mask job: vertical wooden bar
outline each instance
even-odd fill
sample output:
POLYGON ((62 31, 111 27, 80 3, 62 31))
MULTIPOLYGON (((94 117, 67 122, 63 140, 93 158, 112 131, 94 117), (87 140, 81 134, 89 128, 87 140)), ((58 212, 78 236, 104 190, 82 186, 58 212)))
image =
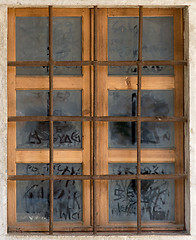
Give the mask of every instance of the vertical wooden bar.
MULTIPOLYGON (((52 6, 49 6, 49 91, 50 95, 49 104, 49 110, 50 116, 53 116, 53 10, 52 6)), ((49 229, 49 234, 53 234, 53 205, 54 187, 53 180, 51 177, 49 182, 50 184, 50 210, 49 229)), ((53 121, 50 121, 50 151, 49 149, 50 155, 50 177, 54 176, 53 175, 53 121)))
MULTIPOLYGON (((182 117, 184 113, 183 104, 184 106, 184 82, 183 78, 184 72, 184 66, 174 66, 174 74, 175 78, 174 83, 175 88, 174 92, 174 96, 175 116, 182 117)), ((182 9, 175 9, 174 12, 174 60, 180 60, 184 59, 184 51, 183 47, 184 43, 183 38, 183 14, 182 9)), ((184 144, 183 139, 184 135, 183 128, 183 123, 175 123, 175 173, 183 173, 184 169, 184 144)), ((184 224, 184 180, 180 179, 175 181, 175 216, 176 224, 184 224)))
MULTIPOLYGON (((16 173, 16 123, 14 122, 8 122, 8 152, 7 161, 8 171, 8 175, 15 175, 16 173)), ((16 61, 16 26, 16 22, 15 9, 9 9, 8 12, 8 57, 7 55, 8 61, 16 61)), ((7 83, 8 93, 7 91, 8 97, 8 116, 15 116, 16 114, 16 96, 15 83, 16 71, 16 67, 8 67, 8 73, 7 71, 8 77, 7 83)), ((16 222, 16 181, 8 181, 8 227, 15 224, 16 222)))
MULTIPOLYGON (((83 48, 82 55, 82 60, 85 61, 89 61, 90 59, 90 10, 88 9, 83 9, 82 18, 82 50, 83 48)), ((82 150, 83 154, 82 156, 83 160, 83 174, 85 175, 89 175, 90 173, 90 122, 86 121, 87 122, 83 121, 82 124, 83 140, 82 138, 83 152, 82 150)), ((90 116, 90 66, 83 66, 83 80, 82 101, 82 116, 90 116)), ((83 183, 83 224, 87 226, 88 225, 90 225, 90 181, 84 180, 83 183)))
MULTIPOLYGON (((97 122, 97 132, 96 136, 97 140, 97 174, 108 174, 108 122, 97 122)), ((108 18, 107 20, 108 13, 108 9, 98 9, 97 16, 98 14, 97 25, 97 61, 107 61, 108 57, 108 52, 107 54, 108 48, 108 31, 108 18)), ((97 116, 108 116, 108 95, 107 84, 108 66, 98 66, 97 69, 98 70, 97 75, 97 116)), ((96 201, 98 201, 98 215, 97 221, 98 225, 108 225, 108 219, 109 214, 108 207, 109 209, 108 195, 108 181, 103 180, 101 181, 97 181, 97 197, 96 201)))
MULTIPOLYGON (((137 117, 140 117, 141 115, 141 86, 142 70, 142 66, 140 63, 142 60, 142 48, 143 28, 143 7, 140 6, 139 11, 139 30, 138 49, 138 63, 139 61, 138 68, 138 77, 137 96, 137 117)), ((141 232, 141 181, 139 178, 137 181, 137 233, 140 234, 141 232)), ((137 121, 137 175, 140 175, 141 173, 141 121, 137 121)))

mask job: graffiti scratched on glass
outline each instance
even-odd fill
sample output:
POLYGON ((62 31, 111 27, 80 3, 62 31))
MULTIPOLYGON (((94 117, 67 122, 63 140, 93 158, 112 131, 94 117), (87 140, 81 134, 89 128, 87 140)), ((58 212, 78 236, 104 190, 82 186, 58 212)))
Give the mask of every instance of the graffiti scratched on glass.
MULTIPOLYGON (((49 92, 45 90, 30 90, 26 91, 22 90, 18 90, 16 94, 16 107, 18 116, 49 116, 49 92)), ((17 148, 49 148, 49 122, 18 122, 16 126, 17 126, 17 148)), ((82 126, 81 122, 72 122, 54 122, 54 148, 82 148, 82 126)), ((82 102, 82 96, 80 90, 55 90, 53 96, 54 112, 52 113, 56 116, 81 116, 82 102)))
MULTIPOLYGON (((49 181, 17 181, 17 221, 48 221, 49 217, 49 207, 50 203, 49 198, 49 181)), ((69 180, 56 181, 54 183, 54 221, 82 221, 82 185, 81 181, 69 180)), ((49 164, 17 164, 17 174, 22 175, 49 175, 49 164)), ((67 164, 54 164, 54 175, 82 175, 82 164, 67 164)))
MULTIPOLYGON (((175 200, 174 196, 175 192, 174 180, 142 180, 141 185, 141 216, 143 221, 174 221, 174 204, 175 200)), ((136 221, 137 217, 137 180, 112 180, 109 184, 109 217, 110 221, 136 221)), ((141 164, 141 174, 170 174, 174 173, 174 164, 168 164, 162 163, 158 164, 149 164, 141 164)), ((122 163, 120 164, 109 164, 109 170, 110 174, 122 175, 123 174, 137 174, 137 168, 136 164, 130 164, 122 163)))

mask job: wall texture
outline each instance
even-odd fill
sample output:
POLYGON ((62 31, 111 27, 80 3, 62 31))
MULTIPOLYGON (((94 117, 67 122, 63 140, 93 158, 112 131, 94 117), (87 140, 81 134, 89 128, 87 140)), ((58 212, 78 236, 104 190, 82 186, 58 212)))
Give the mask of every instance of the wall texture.
POLYGON ((177 240, 181 239, 188 240, 196 239, 196 158, 196 77, 196 0, 112 0, 72 0, 70 5, 70 0, 0 0, 0 240, 9 239, 90 239, 120 239, 124 240, 131 239, 144 239, 177 240), (40 7, 48 6, 49 5, 67 7, 92 7, 96 5, 99 7, 132 7, 140 5, 147 7, 180 7, 187 6, 185 17, 185 58, 189 60, 189 65, 185 74, 185 90, 186 94, 185 109, 189 122, 186 129, 186 136, 187 140, 186 145, 186 170, 189 175, 186 186, 186 221, 187 229, 190 230, 190 235, 161 235, 155 236, 151 235, 133 236, 109 236, 105 237, 101 236, 57 236, 53 236, 35 235, 31 236, 25 235, 21 235, 7 234, 7 184, 6 180, 7 176, 7 123, 7 44, 7 7, 25 7, 29 6, 40 7))

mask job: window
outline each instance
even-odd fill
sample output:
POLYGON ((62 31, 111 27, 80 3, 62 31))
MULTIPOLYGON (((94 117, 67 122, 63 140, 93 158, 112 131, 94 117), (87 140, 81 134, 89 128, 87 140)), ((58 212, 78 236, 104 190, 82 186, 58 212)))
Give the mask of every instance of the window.
POLYGON ((132 232, 184 230, 184 175, 183 125, 186 120, 183 111, 183 69, 187 62, 183 60, 183 20, 182 9, 153 9, 147 8, 119 9, 65 9, 49 7, 49 9, 9 9, 8 27, 8 231, 40 231, 52 233, 62 231, 95 232, 132 232))

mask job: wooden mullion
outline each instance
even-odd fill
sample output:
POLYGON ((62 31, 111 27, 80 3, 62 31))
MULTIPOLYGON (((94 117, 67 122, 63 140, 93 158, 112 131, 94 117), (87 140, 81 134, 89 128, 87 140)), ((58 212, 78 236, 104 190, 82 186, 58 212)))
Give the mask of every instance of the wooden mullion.
MULTIPOLYGON (((7 167, 8 165, 8 174, 16 174, 16 165, 15 161, 16 157, 16 123, 8 123, 8 156, 7 158, 8 162, 7 167)), ((8 79, 7 83, 8 91, 8 116, 15 116, 16 114, 16 96, 15 83, 16 67, 8 67, 8 79)), ((15 34, 15 9, 9 9, 8 12, 8 61, 14 61, 16 60, 16 56, 15 41, 16 41, 15 34)), ((12 182, 8 181, 8 226, 16 223, 16 182, 12 182)))
MULTIPOLYGON (((90 10, 88 9, 83 9, 82 14, 82 60, 85 61, 89 61, 90 59, 90 10)), ((83 152, 82 159, 83 165, 82 170, 83 168, 83 174, 86 175, 90 174, 90 122, 82 122, 82 131, 83 135, 82 142, 83 149, 82 154, 83 152)), ((83 74, 82 99, 82 116, 90 116, 90 66, 83 66, 82 69, 83 74)), ((85 226, 90 225, 90 181, 83 180, 83 185, 83 223, 85 226)))
MULTIPOLYGON (((183 16, 182 9, 175 9, 174 12, 174 60, 182 60, 184 56, 183 47, 183 16)), ((183 103, 184 96, 183 98, 184 93, 183 88, 184 90, 183 84, 184 86, 183 77, 183 66, 174 66, 175 82, 175 90, 174 94, 175 98, 174 100, 175 104, 175 116, 183 116, 184 112, 183 107, 184 101, 183 103)), ((184 148, 183 139, 184 135, 183 128, 183 123, 175 123, 175 173, 183 173, 184 169, 184 148)), ((184 224, 184 180, 176 180, 175 183, 175 219, 177 224, 184 224)))
MULTIPOLYGON (((97 174, 108 174, 108 122, 97 122, 97 153, 96 151, 98 161, 97 162, 97 174)), ((108 42, 107 40, 108 32, 107 34, 108 23, 107 19, 108 15, 108 9, 98 9, 97 32, 97 39, 98 37, 97 46, 97 53, 98 51, 97 60, 100 61, 108 61, 107 51, 108 47, 107 46, 108 42)), ((108 116, 108 96, 107 85, 106 81, 108 73, 108 66, 97 66, 98 73, 98 77, 97 75, 98 80, 97 97, 97 116, 108 116)), ((108 181, 104 180, 97 182, 97 207, 99 211, 97 217, 98 225, 108 225, 109 216, 108 185, 108 181)))

